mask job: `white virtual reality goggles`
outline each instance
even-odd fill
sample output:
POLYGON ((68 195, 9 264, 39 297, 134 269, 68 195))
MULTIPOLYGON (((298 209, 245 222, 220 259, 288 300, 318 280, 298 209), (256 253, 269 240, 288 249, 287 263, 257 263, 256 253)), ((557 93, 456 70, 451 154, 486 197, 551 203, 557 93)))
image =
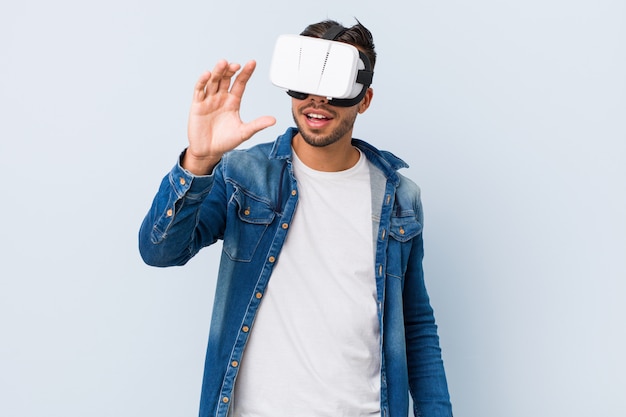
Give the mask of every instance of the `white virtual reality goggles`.
POLYGON ((304 99, 310 95, 322 96, 327 98, 329 104, 342 107, 349 107, 357 104, 361 101, 372 82, 373 74, 370 62, 366 55, 350 44, 333 40, 339 36, 343 31, 334 31, 330 30, 326 33, 334 38, 330 39, 296 35, 281 35, 276 42, 270 69, 270 80, 276 86, 286 90, 289 95, 298 99, 304 99))

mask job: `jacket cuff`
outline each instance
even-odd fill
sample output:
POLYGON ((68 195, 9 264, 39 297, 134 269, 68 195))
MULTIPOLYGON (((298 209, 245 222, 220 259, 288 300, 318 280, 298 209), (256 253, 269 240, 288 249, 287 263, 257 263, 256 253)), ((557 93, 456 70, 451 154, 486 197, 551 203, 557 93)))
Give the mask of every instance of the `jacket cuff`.
POLYGON ((180 155, 176 164, 170 172, 169 177, 171 186, 179 197, 184 196, 189 199, 201 199, 205 197, 211 189, 214 182, 214 177, 215 167, 209 175, 203 175, 201 176, 195 175, 183 168, 181 162, 186 150, 184 150, 180 155))

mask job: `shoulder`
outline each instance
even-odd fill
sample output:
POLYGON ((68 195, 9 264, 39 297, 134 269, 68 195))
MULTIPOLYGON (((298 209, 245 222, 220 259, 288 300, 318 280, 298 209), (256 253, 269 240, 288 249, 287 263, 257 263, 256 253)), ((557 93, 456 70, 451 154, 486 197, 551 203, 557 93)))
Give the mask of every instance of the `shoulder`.
POLYGON ((397 173, 399 180, 399 184, 397 188, 397 193, 412 198, 419 200, 421 197, 421 188, 411 179, 402 174, 397 173))
POLYGON ((267 166, 271 164, 270 152, 272 148, 272 142, 257 145, 244 149, 237 149, 230 151, 223 155, 221 163, 223 172, 226 176, 250 173, 256 170, 263 170, 265 166, 267 166))
POLYGON ((421 199, 421 189, 415 182, 402 174, 398 174, 399 184, 396 190, 396 202, 399 207, 405 208, 410 207, 418 221, 423 224, 423 209, 421 199))
POLYGON ((293 128, 288 128, 287 131, 274 140, 269 142, 262 143, 246 148, 236 149, 225 154, 223 158, 224 164, 228 166, 235 162, 239 166, 246 163, 265 164, 273 164, 278 163, 282 165, 283 161, 291 157, 291 141, 293 136, 297 131, 293 128))
POLYGON ((257 199, 264 201, 271 202, 275 201, 275 196, 280 195, 280 190, 283 185, 282 179, 285 175, 286 161, 282 159, 273 158, 271 154, 272 143, 258 145, 245 149, 231 151, 224 155, 220 167, 222 177, 224 182, 233 188, 233 189, 252 196, 257 199))
POLYGON ((223 159, 230 161, 235 161, 251 159, 268 159, 271 150, 275 142, 268 142, 266 143, 258 144, 248 148, 236 149, 228 152, 224 155, 223 159))

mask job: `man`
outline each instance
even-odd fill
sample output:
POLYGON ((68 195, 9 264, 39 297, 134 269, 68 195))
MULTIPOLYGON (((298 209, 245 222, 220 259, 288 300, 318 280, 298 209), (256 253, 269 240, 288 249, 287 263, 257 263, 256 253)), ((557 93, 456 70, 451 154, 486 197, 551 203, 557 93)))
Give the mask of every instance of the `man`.
MULTIPOLYGON (((274 142, 242 150, 234 149, 261 130, 276 123, 273 117, 265 116, 244 124, 239 115, 240 101, 256 65, 253 60, 242 66, 220 60, 212 71, 202 75, 196 84, 188 124, 189 145, 176 165, 164 179, 139 232, 140 251, 145 262, 157 266, 183 265, 203 247, 224 240, 210 330, 199 416, 272 417, 408 416, 409 391, 418 417, 448 417, 452 415, 435 322, 423 278, 422 210, 417 186, 395 171, 407 165, 395 156, 351 137, 355 118, 369 108, 374 94, 370 85, 376 57, 371 33, 359 23, 347 29, 333 20, 312 24, 294 41, 299 42, 298 63, 305 62, 312 38, 320 39, 328 53, 323 64, 329 72, 336 48, 349 45, 359 66, 357 78, 346 98, 289 89, 296 128, 290 128, 274 142)), ((303 85, 288 76, 287 87, 303 85)), ((280 61, 278 72, 288 66, 286 61, 280 61)), ((292 55, 287 44, 287 60, 292 55)))

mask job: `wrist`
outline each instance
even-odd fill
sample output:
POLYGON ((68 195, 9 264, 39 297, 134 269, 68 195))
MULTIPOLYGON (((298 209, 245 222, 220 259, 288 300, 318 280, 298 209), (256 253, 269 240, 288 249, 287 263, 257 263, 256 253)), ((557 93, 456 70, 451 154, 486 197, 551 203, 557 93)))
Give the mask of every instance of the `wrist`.
POLYGON ((182 168, 197 176, 209 175, 213 170, 214 167, 218 164, 221 159, 221 155, 217 156, 201 156, 201 157, 194 155, 186 149, 181 157, 180 162, 182 168))

